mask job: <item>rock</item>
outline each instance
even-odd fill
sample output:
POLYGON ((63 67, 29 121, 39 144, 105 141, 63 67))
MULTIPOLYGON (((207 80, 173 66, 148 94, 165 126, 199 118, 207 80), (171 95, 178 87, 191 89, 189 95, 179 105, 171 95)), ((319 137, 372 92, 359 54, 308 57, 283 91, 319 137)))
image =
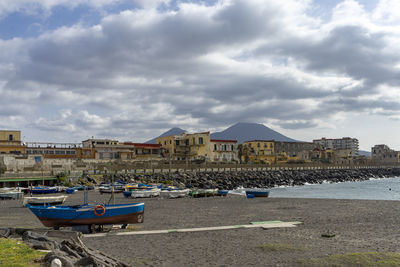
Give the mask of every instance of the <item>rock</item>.
POLYGON ((57 258, 54 258, 51 262, 51 263, 50 267, 61 267, 63 266, 61 260, 57 258))

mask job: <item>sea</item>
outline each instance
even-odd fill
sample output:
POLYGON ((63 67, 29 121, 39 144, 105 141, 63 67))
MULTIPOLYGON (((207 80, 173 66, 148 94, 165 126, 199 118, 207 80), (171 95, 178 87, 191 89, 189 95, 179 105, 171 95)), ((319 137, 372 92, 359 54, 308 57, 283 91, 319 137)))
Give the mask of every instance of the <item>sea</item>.
MULTIPOLYGON (((366 181, 354 182, 331 183, 325 182, 321 184, 308 184, 301 186, 287 186, 271 188, 269 197, 274 198, 312 198, 335 199, 357 199, 380 200, 400 200, 400 177, 392 177, 394 178, 371 179, 366 181)), ((232 193, 244 194, 245 189, 238 189, 232 193)))

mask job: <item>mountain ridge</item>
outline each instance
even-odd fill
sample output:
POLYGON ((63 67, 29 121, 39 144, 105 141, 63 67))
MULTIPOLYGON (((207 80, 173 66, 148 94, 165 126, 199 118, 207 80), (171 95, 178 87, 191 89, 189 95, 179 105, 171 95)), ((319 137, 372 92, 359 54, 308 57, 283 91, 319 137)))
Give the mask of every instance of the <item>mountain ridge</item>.
MULTIPOLYGON (((246 141, 259 140, 270 140, 292 142, 300 142, 271 129, 263 124, 255 123, 244 122, 240 122, 230 126, 224 130, 219 132, 211 133, 210 137, 211 139, 228 140, 237 140, 239 144, 240 144, 246 141)), ((156 138, 166 136, 175 135, 179 135, 186 131, 178 127, 174 127, 157 137, 147 141, 147 144, 156 144, 156 138)))

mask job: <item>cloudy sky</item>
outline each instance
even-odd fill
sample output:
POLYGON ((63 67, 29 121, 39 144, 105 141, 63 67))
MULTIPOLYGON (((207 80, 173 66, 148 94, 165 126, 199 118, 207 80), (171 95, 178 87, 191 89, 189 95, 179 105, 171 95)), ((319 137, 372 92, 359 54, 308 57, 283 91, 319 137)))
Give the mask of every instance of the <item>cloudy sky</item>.
POLYGON ((400 23, 400 1, 396 0, 284 0, 209 0, 205 1, 185 0, 24 0, 16 1, 0 0, 0 129, 21 129, 25 141, 78 142, 92 136, 96 138, 115 138, 120 140, 145 141, 173 127, 179 127, 190 131, 221 130, 237 122, 258 122, 295 139, 307 141, 324 136, 334 138, 346 136, 358 138, 361 149, 368 150, 375 144, 384 143, 400 151, 400 23))

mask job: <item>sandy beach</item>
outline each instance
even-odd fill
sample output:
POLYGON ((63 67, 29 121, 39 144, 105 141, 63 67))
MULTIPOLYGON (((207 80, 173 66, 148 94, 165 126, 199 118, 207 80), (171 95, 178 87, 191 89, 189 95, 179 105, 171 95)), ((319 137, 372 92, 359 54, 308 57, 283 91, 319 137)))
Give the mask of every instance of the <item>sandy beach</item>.
MULTIPOLYGON (((145 206, 144 224, 133 225, 134 230, 159 230, 248 224, 252 222, 277 220, 286 221, 299 221, 303 223, 293 228, 277 228, 265 230, 261 228, 227 230, 186 233, 176 233, 145 235, 94 237, 84 237, 85 244, 117 258, 133 266, 252 266, 256 265, 269 266, 297 266, 304 259, 354 252, 400 252, 397 245, 400 235, 399 201, 351 200, 260 198, 248 199, 243 196, 230 196, 224 197, 169 199, 143 199, 145 206), (324 234, 335 235, 330 238, 323 237, 324 234)), ((17 200, 0 201, 0 227, 42 227, 39 220, 17 200)), ((109 199, 109 195, 91 191, 89 195, 89 203, 103 202, 109 199)), ((69 196, 66 204, 80 204, 83 200, 83 191, 69 196)), ((124 199, 122 194, 116 194, 116 203, 141 202, 141 200, 124 199)))

